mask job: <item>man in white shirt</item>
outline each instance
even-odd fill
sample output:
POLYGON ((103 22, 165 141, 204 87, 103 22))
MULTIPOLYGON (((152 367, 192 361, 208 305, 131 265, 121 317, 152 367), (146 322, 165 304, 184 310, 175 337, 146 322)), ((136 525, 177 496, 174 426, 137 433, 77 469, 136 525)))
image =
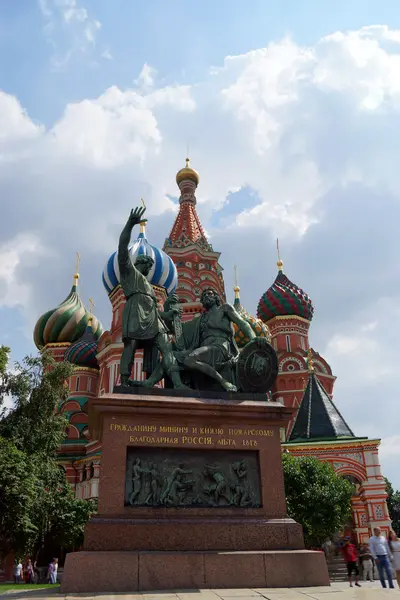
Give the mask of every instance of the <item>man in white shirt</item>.
POLYGON ((369 541, 370 552, 375 560, 377 566, 382 587, 386 589, 385 573, 386 573, 390 588, 394 588, 392 577, 391 566, 389 561, 390 553, 389 547, 386 538, 381 533, 381 529, 378 527, 373 530, 374 534, 369 541))
POLYGON ((14 582, 17 584, 21 582, 21 578, 23 567, 20 561, 16 561, 15 565, 14 566, 14 582))

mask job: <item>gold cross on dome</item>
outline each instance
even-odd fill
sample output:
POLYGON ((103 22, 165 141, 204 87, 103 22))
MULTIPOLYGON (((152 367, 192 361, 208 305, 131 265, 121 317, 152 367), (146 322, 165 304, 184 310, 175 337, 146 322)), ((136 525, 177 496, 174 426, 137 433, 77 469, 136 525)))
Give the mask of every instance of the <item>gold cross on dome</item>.
POLYGON ((75 272, 77 273, 79 272, 79 268, 80 264, 81 256, 79 252, 76 252, 76 265, 75 272))
POLYGON ((95 306, 95 304, 92 298, 89 298, 90 312, 92 315, 93 313, 93 309, 95 306))

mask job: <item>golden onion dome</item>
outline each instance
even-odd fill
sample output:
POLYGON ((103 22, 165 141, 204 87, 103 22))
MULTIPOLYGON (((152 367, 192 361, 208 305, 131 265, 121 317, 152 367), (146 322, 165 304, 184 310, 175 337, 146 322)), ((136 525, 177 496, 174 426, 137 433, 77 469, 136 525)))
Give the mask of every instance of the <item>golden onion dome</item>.
POLYGON ((176 181, 178 185, 179 186, 181 182, 185 180, 189 180, 193 181, 196 185, 196 187, 199 183, 199 175, 195 170, 190 167, 190 159, 186 157, 186 166, 180 170, 178 172, 176 176, 176 181))

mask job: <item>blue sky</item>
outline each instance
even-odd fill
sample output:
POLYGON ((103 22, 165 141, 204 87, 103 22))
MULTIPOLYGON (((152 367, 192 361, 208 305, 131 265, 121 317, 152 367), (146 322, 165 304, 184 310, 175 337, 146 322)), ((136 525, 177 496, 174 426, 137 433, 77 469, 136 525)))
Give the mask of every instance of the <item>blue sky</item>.
MULTIPOLYGON (((66 104, 87 97, 97 96, 108 86, 130 87, 145 62, 155 67, 159 72, 163 83, 193 83, 203 79, 212 65, 221 65, 225 56, 245 53, 288 35, 292 36, 298 44, 312 45, 323 36, 337 30, 358 29, 366 24, 390 23, 393 28, 400 26, 400 14, 394 0, 384 1, 342 0, 321 2, 317 0, 283 0, 279 2, 268 0, 253 0, 250 5, 242 0, 203 0, 186 0, 134 2, 130 0, 88 0, 83 3, 90 18, 100 21, 101 27, 97 35, 96 48, 74 55, 65 67, 54 70, 51 65, 54 49, 43 31, 47 22, 37 2, 30 0, 20 0, 16 2, 3 2, 0 8, 0 68, 2 89, 18 97, 32 118, 49 125, 62 114, 66 104), (112 55, 113 61, 101 60, 101 54, 107 51, 112 55)), ((63 56, 72 46, 74 33, 56 17, 55 33, 58 55, 63 56)))
POLYGON ((221 251, 228 297, 233 297, 233 264, 237 262, 243 303, 254 314, 259 297, 276 277, 275 239, 279 237, 287 275, 310 294, 316 309, 309 337, 314 348, 328 360, 336 376, 335 401, 357 435, 383 437, 382 460, 386 472, 400 488, 396 344, 400 331, 400 242, 397 230, 400 217, 398 168, 400 113, 400 14, 396 1, 292 0, 216 1, 20 0, 0 3, 0 199, 5 218, 0 223, 0 341, 12 346, 15 360, 33 351, 32 330, 38 316, 64 299, 70 288, 77 249, 81 252, 81 293, 85 301, 94 296, 98 315, 107 329, 110 321, 110 305, 101 283, 102 267, 114 249, 121 222, 140 195, 146 198, 149 219, 148 234, 152 242, 162 245, 176 214, 175 172, 183 165, 188 143, 193 166, 199 170, 198 212, 215 249, 221 251))

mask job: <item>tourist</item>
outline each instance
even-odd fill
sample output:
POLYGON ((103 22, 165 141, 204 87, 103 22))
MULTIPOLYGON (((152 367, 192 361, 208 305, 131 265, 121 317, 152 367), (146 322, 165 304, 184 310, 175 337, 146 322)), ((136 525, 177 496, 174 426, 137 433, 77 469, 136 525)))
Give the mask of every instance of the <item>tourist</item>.
POLYGON ((18 584, 20 583, 22 574, 23 568, 21 561, 17 560, 15 563, 14 568, 14 581, 17 585, 18 584))
POLYGON ((58 561, 58 559, 54 558, 52 562, 49 564, 48 573, 48 579, 50 584, 56 584, 57 582, 58 561))
POLYGON ((369 548, 368 544, 363 543, 361 547, 360 552, 360 558, 362 567, 364 583, 368 580, 373 583, 374 580, 374 576, 373 572, 374 568, 372 555, 369 548))
POLYGON ((327 560, 330 557, 332 549, 332 543, 330 539, 328 539, 330 538, 326 539, 322 546, 323 549, 325 554, 327 560))
POLYGON ((34 582, 34 570, 33 565, 31 559, 28 559, 25 568, 25 580, 27 584, 33 584, 34 582))
POLYGON ((390 551, 392 555, 392 565, 396 575, 397 582, 400 589, 400 541, 398 537, 394 532, 390 532, 389 537, 389 545, 390 551))
POLYGON ((58 565, 58 558, 54 558, 53 561, 53 575, 51 583, 55 584, 57 583, 58 565))
POLYGON ((378 527, 373 530, 374 534, 369 541, 369 545, 371 553, 376 563, 378 570, 380 581, 383 588, 386 588, 385 574, 386 573, 390 588, 394 588, 391 570, 391 566, 389 561, 390 557, 390 550, 385 537, 381 533, 381 529, 378 527))
POLYGON ((355 584, 357 587, 361 587, 358 580, 359 573, 359 569, 357 563, 357 550, 354 544, 350 542, 350 538, 346 537, 342 550, 345 561, 347 565, 347 570, 349 582, 350 587, 353 587, 352 580, 352 575, 354 570, 355 578, 355 584))

